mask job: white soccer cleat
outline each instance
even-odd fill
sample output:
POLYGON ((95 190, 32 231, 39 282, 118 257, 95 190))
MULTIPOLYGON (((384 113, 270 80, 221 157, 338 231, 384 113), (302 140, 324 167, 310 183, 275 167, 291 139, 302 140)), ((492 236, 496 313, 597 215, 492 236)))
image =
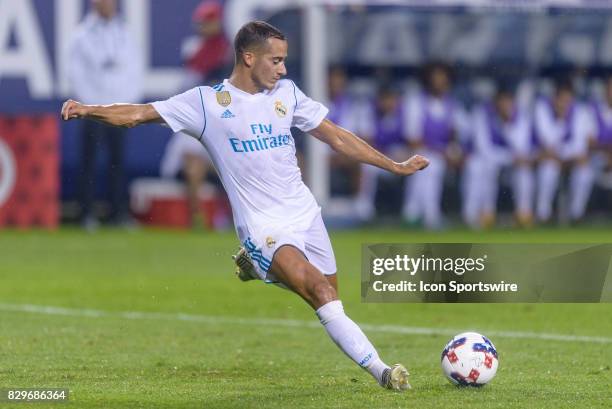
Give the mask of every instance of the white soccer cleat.
POLYGON ((240 247, 237 254, 232 256, 232 258, 237 266, 235 274, 242 281, 248 281, 256 279, 260 279, 256 271, 253 262, 244 247, 240 247))
POLYGON ((385 370, 383 374, 383 379, 382 386, 389 389, 401 392, 411 388, 408 379, 409 374, 407 370, 403 365, 399 364, 395 364, 390 368, 385 370))

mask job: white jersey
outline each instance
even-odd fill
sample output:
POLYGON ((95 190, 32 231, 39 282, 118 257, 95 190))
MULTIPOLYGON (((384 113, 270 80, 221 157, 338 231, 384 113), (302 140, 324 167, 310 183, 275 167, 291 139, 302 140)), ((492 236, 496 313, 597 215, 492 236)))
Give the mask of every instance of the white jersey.
POLYGON ((310 191, 303 182, 297 164, 295 144, 289 128, 294 126, 305 132, 315 129, 327 115, 329 109, 304 95, 300 89, 290 80, 279 80, 273 90, 250 94, 235 87, 227 80, 213 87, 197 87, 164 101, 159 101, 152 104, 159 114, 174 132, 184 132, 197 139, 205 146, 209 153, 231 202, 236 230, 241 241, 260 235, 263 230, 273 228, 307 229, 321 210, 310 191))

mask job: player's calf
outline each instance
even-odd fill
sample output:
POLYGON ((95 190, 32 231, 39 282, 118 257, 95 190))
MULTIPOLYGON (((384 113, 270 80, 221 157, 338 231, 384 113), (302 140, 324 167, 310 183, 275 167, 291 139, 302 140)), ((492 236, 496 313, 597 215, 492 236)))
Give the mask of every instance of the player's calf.
POLYGON ((400 391, 408 388, 407 372, 403 366, 397 365, 391 368, 381 360, 376 350, 358 325, 345 314, 341 301, 337 299, 337 292, 330 282, 315 266, 311 264, 299 250, 291 246, 284 246, 277 251, 273 259, 271 273, 290 289, 298 294, 314 308, 319 319, 329 336, 334 342, 348 357, 373 376, 381 386, 400 391))

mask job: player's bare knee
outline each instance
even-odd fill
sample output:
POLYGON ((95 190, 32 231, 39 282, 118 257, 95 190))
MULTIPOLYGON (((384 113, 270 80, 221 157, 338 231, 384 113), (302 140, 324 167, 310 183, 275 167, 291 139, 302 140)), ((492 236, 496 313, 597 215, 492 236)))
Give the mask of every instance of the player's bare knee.
POLYGON ((309 298, 310 298, 314 307, 317 308, 328 303, 337 299, 337 293, 333 286, 322 276, 321 279, 314 282, 309 286, 308 291, 309 298))

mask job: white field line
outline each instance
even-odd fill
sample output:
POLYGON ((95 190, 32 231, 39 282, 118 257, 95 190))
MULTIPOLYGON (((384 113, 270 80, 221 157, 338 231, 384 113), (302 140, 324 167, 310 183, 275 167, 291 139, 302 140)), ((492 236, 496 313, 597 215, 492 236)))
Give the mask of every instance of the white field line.
MULTIPOLYGON (((299 328, 319 328, 320 324, 314 319, 310 321, 269 318, 249 318, 218 316, 212 316, 178 313, 164 313, 129 311, 107 311, 101 310, 68 308, 27 304, 10 304, 0 303, 0 312, 14 312, 94 318, 117 318, 139 320, 158 320, 179 321, 219 325, 219 324, 267 326, 299 328)), ((532 332, 485 330, 486 335, 492 338, 515 338, 554 341, 569 342, 578 342, 608 344, 612 343, 612 337, 587 336, 532 332)), ((437 335, 452 336, 465 331, 456 329, 425 327, 417 327, 393 325, 381 325, 360 323, 360 327, 367 332, 378 332, 411 335, 437 335)))

